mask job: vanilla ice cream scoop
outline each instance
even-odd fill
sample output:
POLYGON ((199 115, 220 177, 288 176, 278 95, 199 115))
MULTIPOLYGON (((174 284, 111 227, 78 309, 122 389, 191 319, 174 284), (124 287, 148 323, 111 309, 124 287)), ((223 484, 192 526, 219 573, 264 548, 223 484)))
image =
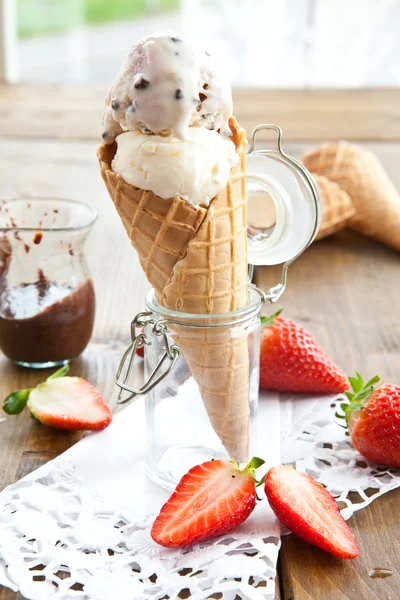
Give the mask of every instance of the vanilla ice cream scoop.
POLYGON ((122 66, 107 95, 103 121, 104 129, 103 138, 106 143, 112 143, 116 136, 125 131, 138 131, 172 137, 184 141, 189 135, 189 128, 193 126, 201 126, 224 134, 228 132, 228 120, 232 113, 232 100, 230 84, 223 74, 216 69, 208 52, 196 48, 176 35, 159 33, 146 37, 131 49, 122 66))
POLYGON ((176 138, 145 134, 137 131, 121 133, 117 138, 118 149, 112 164, 113 171, 118 174, 127 182, 141 189, 150 190, 162 198, 166 199, 179 196, 195 205, 208 206, 211 200, 225 187, 231 168, 237 164, 238 158, 234 143, 227 138, 221 136, 215 131, 210 131, 201 127, 191 127, 187 139, 183 141, 176 138))

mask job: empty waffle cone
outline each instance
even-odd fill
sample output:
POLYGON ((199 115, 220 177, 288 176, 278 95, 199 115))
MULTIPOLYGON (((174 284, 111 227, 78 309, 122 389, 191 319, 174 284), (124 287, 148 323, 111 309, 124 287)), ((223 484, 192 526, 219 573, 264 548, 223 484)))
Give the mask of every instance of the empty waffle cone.
POLYGON ((303 160, 306 167, 313 173, 324 176, 335 182, 348 193, 354 205, 356 212, 349 220, 348 225, 352 229, 386 244, 400 251, 400 196, 378 159, 374 154, 358 146, 342 141, 337 143, 324 144, 312 152, 306 154, 303 160))
POLYGON ((314 174, 313 177, 317 185, 321 201, 322 211, 322 215, 321 224, 317 235, 316 240, 322 239, 342 229, 346 226, 347 222, 355 213, 355 209, 349 195, 336 183, 329 180, 326 177, 314 174))
MULTIPOLYGON (((117 145, 103 145, 97 150, 102 177, 134 247, 138 251, 140 262, 149 281, 154 288, 160 304, 172 310, 197 314, 217 314, 243 308, 248 302, 247 275, 247 241, 245 177, 246 140, 244 131, 232 117, 230 127, 239 158, 238 164, 233 168, 227 185, 210 203, 208 208, 196 207, 179 197, 167 200, 128 184, 110 169, 117 145)), ((249 402, 249 358, 246 338, 232 339, 230 326, 216 330, 204 328, 181 328, 175 336, 198 386, 211 423, 229 454, 234 460, 243 461, 248 460, 250 415, 249 402)))

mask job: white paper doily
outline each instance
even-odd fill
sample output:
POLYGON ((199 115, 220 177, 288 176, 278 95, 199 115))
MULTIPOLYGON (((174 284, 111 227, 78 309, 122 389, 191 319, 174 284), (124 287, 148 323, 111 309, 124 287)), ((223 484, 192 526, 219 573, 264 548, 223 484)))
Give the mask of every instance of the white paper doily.
POLYGON ((109 510, 74 478, 72 465, 59 461, 57 470, 51 469, 39 478, 12 485, 2 495, 2 510, 0 530, 1 568, 0 581, 30 599, 47 600, 51 598, 105 600, 143 600, 166 597, 175 598, 184 590, 195 600, 203 599, 216 590, 223 593, 223 598, 233 599, 238 592, 243 599, 261 600, 272 590, 279 545, 279 536, 263 537, 266 527, 264 512, 258 507, 257 513, 231 536, 202 545, 197 545, 186 551, 160 548, 148 535, 155 515, 137 519, 133 513, 109 510))
MULTIPOLYGON (((186 550, 170 550, 159 547, 150 538, 149 531, 158 508, 165 499, 156 487, 147 482, 139 467, 135 486, 126 487, 126 476, 112 473, 113 460, 122 463, 122 471, 128 468, 129 456, 134 455, 137 465, 143 463, 142 409, 137 406, 126 409, 123 419, 117 418, 108 430, 89 436, 62 456, 0 493, 0 583, 17 591, 30 600, 157 600, 190 596, 194 600, 204 600, 216 592, 221 600, 234 600, 237 595, 244 600, 269 600, 274 598, 274 581, 280 542, 279 527, 265 500, 259 504, 249 520, 230 535, 186 550), (118 457, 117 439, 124 439, 123 452, 118 457), (132 437, 132 421, 138 435, 132 437), (111 502, 113 490, 119 501, 111 502), (112 482, 105 488, 104 479, 112 482)), ((282 398, 280 402, 271 394, 265 405, 273 413, 274 423, 281 422, 282 442, 282 462, 295 463, 297 468, 310 473, 325 485, 344 504, 346 517, 400 484, 400 472, 379 469, 365 461, 351 446, 342 429, 334 423, 333 417, 337 403, 331 398, 282 398), (357 492, 356 499, 348 497, 351 491, 357 492)))
POLYGON ((346 436, 345 429, 339 425, 334 413, 340 410, 340 405, 346 397, 340 397, 333 399, 325 398, 314 403, 306 413, 291 426, 290 430, 282 431, 282 463, 294 463, 297 469, 308 473, 324 485, 337 500, 345 519, 350 518, 354 512, 363 508, 382 495, 400 486, 400 470, 381 467, 366 460, 351 445, 350 437, 346 436))

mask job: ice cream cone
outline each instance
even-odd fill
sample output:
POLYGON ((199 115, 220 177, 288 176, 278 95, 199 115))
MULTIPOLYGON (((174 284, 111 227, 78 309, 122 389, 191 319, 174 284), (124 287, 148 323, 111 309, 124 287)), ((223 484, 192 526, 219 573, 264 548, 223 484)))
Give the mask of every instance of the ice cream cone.
MULTIPOLYGON (((243 308, 247 302, 247 237, 245 183, 246 140, 244 132, 233 118, 229 122, 239 158, 238 164, 232 169, 230 178, 225 188, 212 199, 208 208, 194 207, 179 197, 166 200, 128 184, 111 170, 111 163, 116 147, 101 145, 98 154, 103 179, 118 211, 148 279, 155 289, 160 304, 172 310, 197 314, 217 314, 243 308)), ((239 461, 247 460, 249 441, 249 358, 246 338, 231 339, 230 326, 217 331, 205 328, 181 328, 174 339, 180 346, 198 386, 211 423, 231 457, 239 461)))
MULTIPOLYGON (((186 256, 176 264, 172 278, 165 288, 160 303, 173 310, 198 314, 220 314, 243 308, 248 302, 247 230, 245 176, 246 166, 246 141, 244 132, 232 121, 231 126, 240 161, 232 171, 230 179, 226 187, 211 203, 205 219, 196 234, 189 243, 186 256)), ((177 341, 199 386, 200 392, 212 425, 232 458, 244 462, 248 457, 249 435, 249 359, 246 338, 231 338, 231 327, 225 327, 217 331, 213 329, 200 329, 183 330, 177 337, 177 341)))
POLYGON ((339 187, 339 185, 323 176, 314 174, 313 177, 317 185, 322 205, 322 218, 320 227, 317 235, 316 240, 322 239, 346 227, 347 222, 355 213, 355 209, 349 195, 339 187))
POLYGON ((116 152, 117 146, 115 142, 110 145, 104 144, 99 147, 97 154, 100 165, 102 177, 132 244, 137 251, 141 265, 150 284, 154 287, 157 297, 161 295, 165 286, 170 279, 175 265, 186 253, 188 243, 197 232, 207 213, 207 209, 200 207, 196 207, 178 196, 166 200, 149 191, 143 190, 125 182, 123 178, 112 171, 111 164, 116 152))
POLYGON ((312 152, 306 154, 303 160, 306 167, 313 173, 324 176, 335 182, 348 193, 354 205, 356 212, 348 221, 348 226, 361 233, 384 243, 400 251, 400 196, 381 164, 375 155, 358 146, 341 141, 337 143, 324 144, 312 152))

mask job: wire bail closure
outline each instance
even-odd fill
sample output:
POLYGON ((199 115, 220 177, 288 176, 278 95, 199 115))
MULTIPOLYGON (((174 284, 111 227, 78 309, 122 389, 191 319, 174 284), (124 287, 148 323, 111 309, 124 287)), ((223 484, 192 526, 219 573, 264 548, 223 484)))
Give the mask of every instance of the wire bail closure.
POLYGON ((116 374, 115 383, 120 389, 117 400, 117 404, 123 404, 129 401, 136 396, 145 394, 151 390, 171 372, 181 354, 180 348, 175 343, 171 343, 168 333, 167 320, 162 320, 154 321, 152 312, 141 312, 136 315, 131 324, 131 343, 123 355, 116 374), (134 388, 128 385, 129 378, 131 374, 135 359, 137 349, 144 347, 146 345, 150 346, 152 343, 143 331, 136 335, 136 327, 140 328, 147 325, 153 325, 152 330, 152 334, 159 337, 162 336, 165 344, 165 349, 164 353, 150 375, 147 381, 139 388, 134 388), (121 380, 121 375, 127 361, 129 361, 125 375, 121 380), (167 359, 171 362, 162 372, 162 368, 167 359), (129 392, 128 396, 124 397, 124 392, 129 392))
MULTIPOLYGON (((259 124, 253 131, 247 154, 255 154, 270 155, 277 151, 264 149, 255 151, 255 147, 257 135, 260 131, 274 131, 277 135, 276 147, 285 164, 304 179, 310 191, 311 202, 315 217, 313 226, 299 251, 283 263, 281 281, 277 285, 270 288, 264 295, 264 300, 269 300, 272 304, 278 301, 286 289, 288 268, 302 253, 313 241, 318 231, 321 214, 321 210, 319 196, 314 180, 306 168, 299 162, 289 155, 284 152, 282 148, 282 131, 279 126, 272 124, 259 124)), ((254 268, 253 265, 249 265, 249 273, 252 277, 254 268)))

